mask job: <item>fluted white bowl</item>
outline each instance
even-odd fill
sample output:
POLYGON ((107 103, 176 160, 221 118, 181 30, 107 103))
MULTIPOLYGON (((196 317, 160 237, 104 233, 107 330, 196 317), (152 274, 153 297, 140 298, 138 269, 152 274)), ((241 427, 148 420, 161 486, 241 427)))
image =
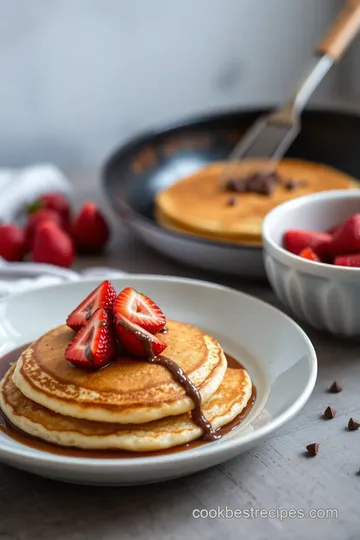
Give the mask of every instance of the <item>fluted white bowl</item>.
POLYGON ((263 223, 264 264, 268 278, 277 296, 293 313, 298 318, 318 329, 325 330, 337 335, 360 336, 360 268, 349 268, 314 262, 294 255, 282 247, 284 233, 290 229, 300 229, 320 231, 327 231, 355 213, 360 213, 360 190, 333 190, 299 198, 283 203, 267 214, 263 223))

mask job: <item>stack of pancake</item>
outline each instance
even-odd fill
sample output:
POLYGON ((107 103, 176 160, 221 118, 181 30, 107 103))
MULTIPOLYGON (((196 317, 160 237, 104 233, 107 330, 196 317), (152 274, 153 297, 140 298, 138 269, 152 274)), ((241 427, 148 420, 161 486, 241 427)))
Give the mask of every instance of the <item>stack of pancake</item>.
MULTIPOLYGON (((13 425, 28 434, 59 445, 87 449, 119 449, 137 452, 154 451, 173 447, 201 437, 202 431, 193 421, 190 412, 194 405, 182 386, 176 383, 166 367, 124 356, 95 372, 73 366, 64 357, 65 349, 75 333, 65 325, 61 325, 45 334, 29 346, 5 375, 0 384, 0 403, 2 410, 13 425)), ((216 429, 230 422, 244 410, 252 394, 252 383, 247 371, 240 367, 230 368, 220 344, 212 337, 192 326, 175 321, 167 321, 167 333, 161 334, 161 339, 167 343, 166 355, 177 363, 197 387, 202 397, 202 409, 206 417, 216 429)))
MULTIPOLYGON (((262 222, 266 214, 277 205, 293 198, 321 191, 337 189, 347 189, 358 185, 355 179, 335 169, 321 164, 291 159, 285 159, 277 165, 276 171, 283 182, 278 182, 271 194, 248 192, 230 194, 224 187, 222 180, 225 170, 225 163, 214 163, 194 174, 177 182, 159 193, 156 198, 155 217, 160 225, 171 230, 214 240, 244 244, 261 245, 262 222), (286 183, 292 180, 292 184, 286 183)), ((246 160, 232 166, 232 179, 240 178, 265 170, 268 164, 267 160, 246 160)))

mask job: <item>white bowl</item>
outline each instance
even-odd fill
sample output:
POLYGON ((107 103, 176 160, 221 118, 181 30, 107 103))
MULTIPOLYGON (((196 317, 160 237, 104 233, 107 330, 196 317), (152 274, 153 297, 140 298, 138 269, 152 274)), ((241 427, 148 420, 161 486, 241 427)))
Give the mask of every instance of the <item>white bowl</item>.
POLYGON ((360 335, 360 268, 350 268, 318 263, 294 255, 282 247, 283 235, 289 229, 300 229, 320 231, 327 231, 355 213, 360 213, 360 190, 335 190, 310 195, 295 199, 279 205, 266 216, 263 225, 264 262, 268 278, 278 298, 292 311, 295 316, 318 329, 325 330, 337 335, 354 336, 360 335))
MULTIPOLYGON (((274 308, 252 297, 218 285, 192 280, 159 276, 129 275, 112 281, 118 291, 129 285, 152 297, 161 307, 169 318, 175 318, 200 327, 212 334, 219 340, 225 351, 237 358, 248 370, 257 389, 257 398, 251 413, 239 427, 218 441, 185 451, 162 455, 127 459, 79 457, 62 456, 27 446, 9 437, 0 430, 0 460, 15 467, 55 479, 81 483, 98 484, 138 484, 166 480, 196 472, 232 458, 250 448, 272 434, 299 412, 309 397, 315 384, 317 369, 316 354, 310 341, 301 328, 287 316, 274 308)), ((27 292, 0 300, 0 357, 12 349, 35 339, 50 328, 63 323, 67 315, 99 282, 94 280, 64 284, 27 292)))

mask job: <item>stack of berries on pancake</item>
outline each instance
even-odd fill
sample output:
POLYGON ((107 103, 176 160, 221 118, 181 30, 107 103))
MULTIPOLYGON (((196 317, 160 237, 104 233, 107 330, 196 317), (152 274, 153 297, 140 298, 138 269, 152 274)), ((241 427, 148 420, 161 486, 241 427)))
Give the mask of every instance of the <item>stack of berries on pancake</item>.
POLYGON ((118 449, 136 452, 156 451, 180 445, 201 437, 214 441, 218 436, 218 429, 230 422, 242 412, 251 398, 252 382, 246 370, 240 367, 228 367, 225 355, 219 343, 213 338, 194 326, 173 320, 168 320, 153 300, 129 287, 117 294, 110 281, 104 281, 81 302, 68 317, 66 323, 49 331, 34 342, 23 352, 15 365, 11 366, 0 383, 0 405, 7 418, 14 426, 27 434, 61 446, 88 449, 118 449))

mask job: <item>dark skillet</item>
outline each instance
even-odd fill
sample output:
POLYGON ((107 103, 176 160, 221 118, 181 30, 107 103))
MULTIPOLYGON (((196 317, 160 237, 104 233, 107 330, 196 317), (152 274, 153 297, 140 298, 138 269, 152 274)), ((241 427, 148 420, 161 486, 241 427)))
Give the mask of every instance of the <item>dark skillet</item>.
MULTIPOLYGON (((103 185, 109 201, 115 211, 144 242, 176 260, 207 270, 241 276, 259 277, 263 275, 262 248, 216 242, 169 231, 158 226, 153 215, 155 193, 210 162, 226 159, 235 143, 260 114, 264 114, 268 110, 261 109, 221 114, 205 117, 139 136, 117 150, 106 163, 103 172, 103 185)), ((301 133, 285 156, 328 164, 360 179, 360 114, 325 110, 310 110, 303 113, 301 133)))

